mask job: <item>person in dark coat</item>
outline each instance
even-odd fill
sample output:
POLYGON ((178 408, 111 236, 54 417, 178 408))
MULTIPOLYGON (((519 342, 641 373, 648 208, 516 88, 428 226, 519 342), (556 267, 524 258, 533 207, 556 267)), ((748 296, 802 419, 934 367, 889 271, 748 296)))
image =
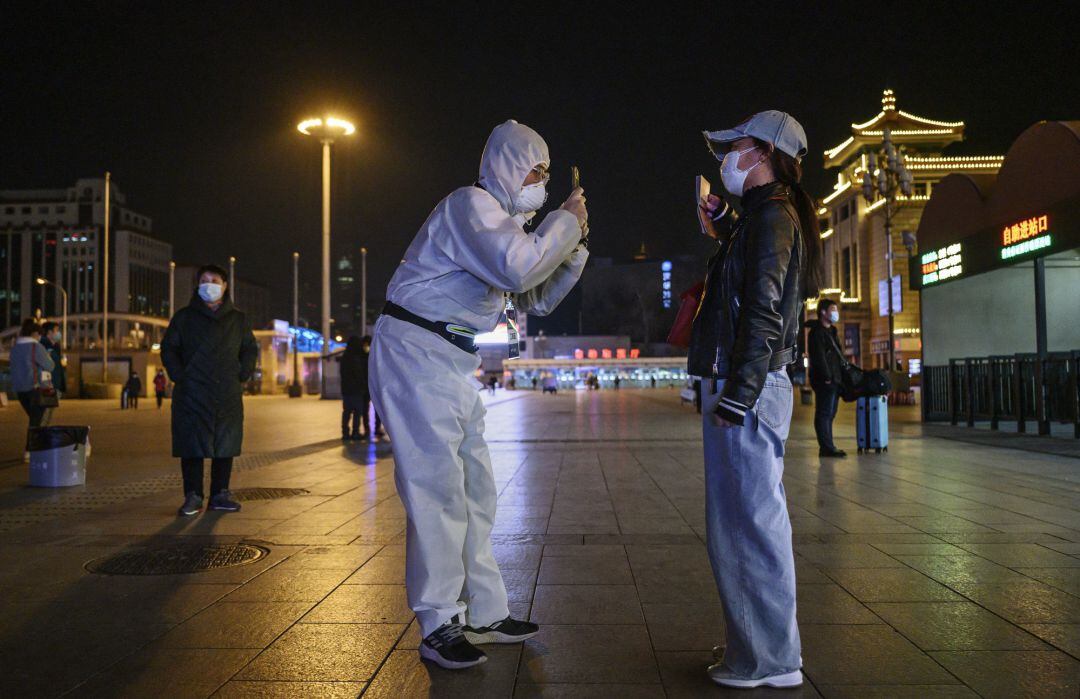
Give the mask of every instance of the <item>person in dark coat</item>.
POLYGON ((42 324, 41 328, 42 336, 40 341, 54 362, 54 368, 51 373, 52 385, 61 396, 67 392, 66 379, 66 368, 63 363, 62 348, 61 344, 62 336, 60 327, 58 323, 49 321, 42 324))
POLYGON ((138 400, 142 392, 142 382, 137 372, 132 371, 125 385, 128 398, 128 404, 130 408, 137 409, 138 405, 138 400))
POLYGON ((847 453, 837 448, 833 442, 832 427, 840 399, 842 359, 838 335, 835 325, 839 320, 838 306, 834 300, 824 299, 818 303, 818 319, 807 323, 810 329, 808 341, 808 352, 810 363, 810 382, 815 394, 815 412, 814 425, 819 445, 819 456, 843 458, 847 453))
POLYGON ((340 360, 341 382, 341 390, 343 402, 342 425, 342 439, 360 440, 372 434, 380 438, 385 435, 379 414, 376 410, 374 416, 375 429, 373 434, 369 421, 369 413, 371 402, 370 391, 368 387, 368 368, 371 340, 370 336, 359 337, 351 336, 340 360))
POLYGON ((172 318, 162 343, 162 361, 174 386, 172 401, 173 456, 181 459, 185 500, 178 513, 183 516, 196 514, 201 510, 203 497, 203 459, 212 459, 209 510, 236 512, 241 506, 232 500, 228 489, 233 458, 241 453, 243 433, 242 385, 254 372, 258 355, 258 346, 246 316, 234 306, 228 294, 228 274, 219 267, 207 264, 197 272, 198 288, 187 307, 180 309, 172 318))
POLYGON ((341 424, 343 440, 361 440, 367 431, 366 406, 366 398, 368 394, 368 356, 363 350, 361 338, 351 335, 340 359, 341 390, 343 405, 341 424), (360 430, 362 422, 364 429, 360 430))
POLYGON ((153 381, 155 391, 156 401, 159 410, 162 406, 167 390, 168 384, 168 380, 163 369, 158 369, 157 373, 153 381))

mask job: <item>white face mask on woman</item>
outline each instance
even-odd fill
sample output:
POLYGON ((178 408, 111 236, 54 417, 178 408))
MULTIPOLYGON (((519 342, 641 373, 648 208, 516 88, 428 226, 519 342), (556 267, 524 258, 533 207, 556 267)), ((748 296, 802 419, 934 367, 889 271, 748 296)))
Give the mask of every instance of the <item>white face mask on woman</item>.
POLYGON ((741 151, 730 151, 725 155, 721 165, 721 179, 726 190, 734 196, 741 197, 744 191, 745 179, 751 170, 760 165, 762 161, 759 161, 745 170, 740 170, 737 166, 742 155, 758 147, 752 146, 741 151))
POLYGON ((513 198, 513 205, 516 214, 525 214, 537 211, 545 203, 547 198, 546 183, 540 181, 539 183, 523 186, 513 198))
POLYGON ((837 323, 839 320, 839 313, 835 310, 831 310, 829 313, 829 319, 831 323, 837 323))

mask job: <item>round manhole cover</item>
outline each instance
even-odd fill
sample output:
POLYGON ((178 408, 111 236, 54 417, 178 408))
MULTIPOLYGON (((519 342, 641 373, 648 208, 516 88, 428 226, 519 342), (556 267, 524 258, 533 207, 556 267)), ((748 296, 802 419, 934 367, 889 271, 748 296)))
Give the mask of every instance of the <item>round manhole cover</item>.
POLYGON ((163 575, 192 573, 227 567, 249 564, 262 558, 268 553, 267 549, 249 544, 233 544, 211 545, 179 543, 172 545, 135 549, 91 561, 86 566, 90 572, 108 575, 163 575))
POLYGON ((264 500, 290 497, 307 494, 307 490, 296 488, 241 488, 230 491, 234 499, 238 501, 264 500))

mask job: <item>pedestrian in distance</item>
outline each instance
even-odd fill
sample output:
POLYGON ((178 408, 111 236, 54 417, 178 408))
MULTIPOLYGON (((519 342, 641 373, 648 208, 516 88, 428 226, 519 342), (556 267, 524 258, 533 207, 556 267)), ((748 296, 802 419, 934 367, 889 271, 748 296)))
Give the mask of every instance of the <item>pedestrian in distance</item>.
POLYGON ((818 304, 817 319, 809 321, 808 353, 810 364, 810 383, 815 395, 815 407, 814 426, 819 448, 819 457, 844 458, 846 453, 835 446, 833 438, 833 424, 841 396, 841 376, 843 361, 836 325, 839 321, 839 311, 837 303, 830 299, 821 299, 818 304))
POLYGON ((487 385, 490 392, 493 396, 496 393, 497 381, 496 377, 492 375, 488 377, 487 385))
POLYGON ((62 332, 59 323, 49 321, 41 324, 41 343, 45 348, 54 363, 54 367, 51 372, 52 385, 60 397, 67 392, 66 377, 66 363, 62 351, 62 332))
MULTIPOLYGON (((47 350, 40 341, 42 329, 34 318, 25 318, 21 325, 19 335, 11 349, 9 356, 11 390, 15 392, 21 406, 29 419, 28 429, 41 426, 46 410, 35 401, 35 393, 37 388, 50 382, 44 372, 52 372, 55 365, 47 350)), ((24 455, 24 460, 30 459, 28 450, 24 455)))
POLYGON ((621 382, 621 378, 620 376, 616 374, 613 381, 613 385, 615 390, 619 390, 621 382))
POLYGON ((705 466, 707 548, 727 622, 727 646, 716 651, 716 662, 706 670, 713 681, 725 687, 794 687, 802 684, 800 636, 796 620, 796 590, 791 528, 782 481, 784 452, 793 407, 792 388, 785 367, 795 361, 803 300, 817 297, 822 275, 820 238, 814 202, 801 187, 801 160, 807 151, 805 131, 792 116, 775 110, 755 114, 729 130, 705 133, 709 147, 720 161, 723 187, 741 202, 741 217, 736 217, 727 203, 713 194, 697 204, 702 230, 719 244, 710 260, 701 303, 693 324, 687 373, 703 377, 703 435, 705 466))
POLYGON ((125 385, 125 390, 127 392, 129 407, 133 409, 138 409, 138 401, 142 391, 142 383, 141 379, 136 371, 132 371, 125 385))
POLYGON ((361 338, 361 347, 365 370, 365 377, 363 386, 361 419, 364 432, 369 436, 374 435, 374 440, 384 440, 387 436, 378 410, 374 405, 371 395, 369 379, 370 356, 372 339, 370 335, 366 335, 361 338), (374 431, 370 422, 373 415, 374 431))
POLYGON ((389 285, 386 306, 374 329, 370 382, 373 399, 388 428, 395 456, 395 482, 407 515, 406 556, 407 598, 420 623, 420 656, 450 670, 471 667, 487 660, 478 644, 522 642, 538 633, 538 625, 510 617, 505 586, 490 540, 497 498, 490 454, 483 436, 485 409, 474 378, 481 363, 475 343, 477 333, 493 331, 507 309, 538 315, 548 315, 575 285, 586 263, 586 208, 582 190, 576 187, 561 208, 546 215, 532 234, 524 227, 545 202, 550 161, 546 144, 536 131, 510 120, 494 128, 485 147, 477 183, 455 190, 435 207, 408 248, 389 285))
MULTIPOLYGON (((67 390, 66 379, 66 360, 62 352, 62 333, 59 323, 49 321, 41 324, 41 343, 45 348, 54 364, 51 374, 51 383, 57 394, 58 399, 63 397, 67 390)), ((55 408, 47 408, 42 420, 42 425, 46 426, 50 424, 55 408)))
POLYGON ((361 440, 368 435, 367 405, 369 400, 368 381, 368 352, 364 351, 362 338, 352 336, 347 341, 346 348, 339 359, 341 380, 342 406, 341 428, 343 440, 361 440))
POLYGON ((153 381, 155 393, 157 408, 161 410, 168 386, 168 380, 163 369, 158 369, 153 381))
POLYGON ((173 456, 180 459, 183 478, 184 502, 178 511, 182 517, 197 514, 203 505, 203 459, 211 458, 211 478, 208 510, 231 512, 240 511, 240 505, 232 499, 229 488, 233 459, 240 454, 243 440, 243 385, 253 374, 258 356, 258 347, 246 315, 234 306, 228 293, 228 273, 216 265, 204 265, 196 276, 197 288, 188 305, 177 311, 170 322, 162 343, 161 358, 174 387, 171 407, 173 456))

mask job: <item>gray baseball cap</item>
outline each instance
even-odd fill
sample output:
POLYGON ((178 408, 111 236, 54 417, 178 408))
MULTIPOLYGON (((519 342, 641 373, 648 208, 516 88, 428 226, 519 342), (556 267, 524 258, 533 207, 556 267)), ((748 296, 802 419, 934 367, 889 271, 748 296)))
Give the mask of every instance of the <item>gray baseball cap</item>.
POLYGON ((800 161, 807 152, 807 141, 804 129, 796 120, 787 113, 775 110, 767 110, 755 114, 744 122, 730 129, 703 132, 709 148, 718 159, 722 159, 728 150, 728 145, 741 138, 751 137, 770 143, 778 150, 800 161))

